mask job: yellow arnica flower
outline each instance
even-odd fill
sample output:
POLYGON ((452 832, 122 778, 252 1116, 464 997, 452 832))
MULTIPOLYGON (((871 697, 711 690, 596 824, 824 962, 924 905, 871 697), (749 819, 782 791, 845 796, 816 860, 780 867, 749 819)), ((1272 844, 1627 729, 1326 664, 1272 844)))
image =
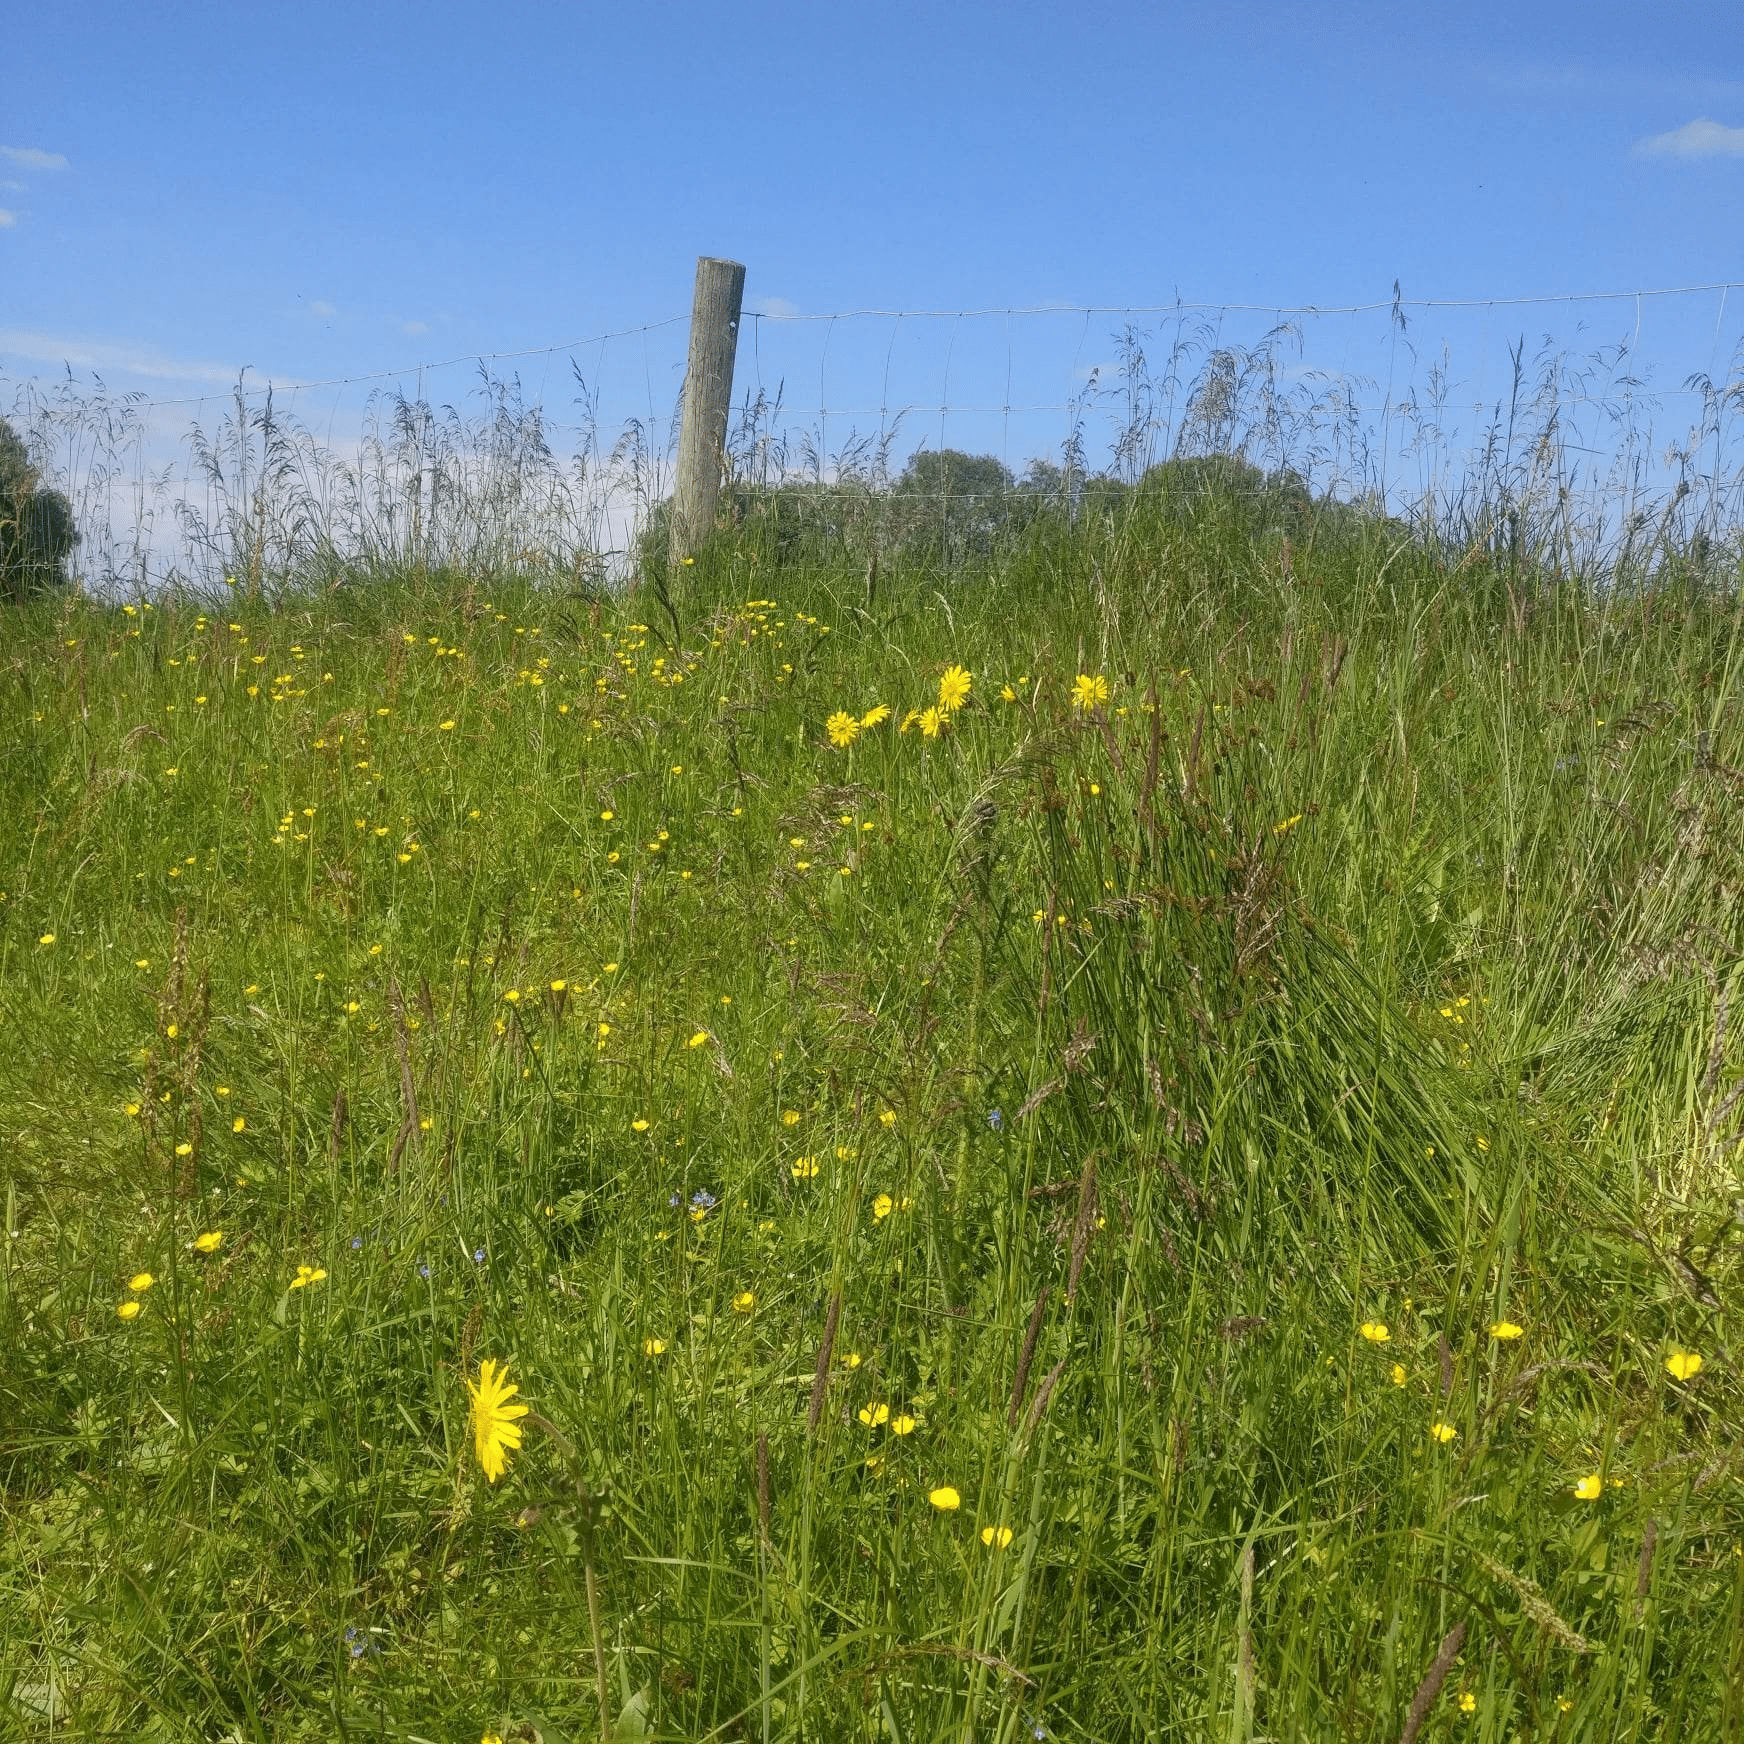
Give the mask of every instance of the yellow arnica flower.
POLYGON ((1703 1359, 1699 1353, 1679 1350, 1675 1350, 1666 1358, 1666 1368, 1673 1377, 1680 1381, 1691 1379, 1702 1367, 1703 1359))
POLYGON ((1009 1546, 1014 1536, 1012 1527, 1002 1525, 998 1526, 991 1526, 982 1527, 980 1535, 981 1542, 992 1549, 1001 1550, 1009 1546))
POLYGON ((650 1357, 656 1357, 664 1353, 667 1348, 667 1342, 661 1338, 652 1336, 645 1339, 642 1346, 644 1355, 650 1357))
POLYGON ((754 1310, 756 1298, 753 1292, 749 1290, 744 1290, 733 1296, 731 1305, 734 1311, 743 1314, 749 1314, 754 1310))
POLYGON ((882 1425, 888 1421, 890 1414, 889 1406, 885 1403, 874 1402, 860 1408, 857 1414, 858 1419, 864 1426, 875 1427, 882 1425))
POLYGON ((1451 1424, 1444 1421, 1437 1421, 1431 1425, 1430 1434, 1437 1442, 1445 1444, 1455 1438, 1458 1433, 1457 1428, 1451 1424))
POLYGON ((1079 674, 1075 679, 1071 697, 1071 705, 1079 710, 1088 711, 1110 700, 1111 691, 1107 680, 1104 676, 1079 674))
POLYGON ((944 1485, 929 1491, 928 1500, 938 1510, 947 1512, 957 1510, 961 1504, 961 1497, 955 1487, 944 1485))
POLYGON ((889 1194, 881 1193, 873 1198, 872 1209, 874 1218, 880 1220, 888 1216, 894 1208, 894 1202, 889 1194))
POLYGON ((826 732, 831 743, 838 748, 846 749, 851 746, 862 730, 860 719, 842 710, 837 710, 828 717, 825 723, 826 732))
POLYGON ((1579 1499, 1588 1501, 1598 1499, 1603 1491, 1603 1482, 1600 1474, 1594 1473, 1583 1477, 1573 1486, 1573 1494, 1579 1499))
POLYGON ((961 708, 972 690, 972 675, 960 665, 952 665, 941 677, 938 696, 938 709, 946 713, 953 712, 961 708))
POLYGON ((1385 1323, 1369 1321, 1361 1324, 1359 1328, 1360 1335, 1366 1340, 1373 1343, 1383 1343, 1390 1340, 1390 1330, 1385 1323))
POLYGON ((860 719, 859 725, 865 731, 877 726, 890 716, 891 712, 890 706, 880 703, 869 709, 860 719))
POLYGON ((937 707, 930 707, 920 713, 916 720, 923 736, 927 738, 936 738, 940 736, 947 719, 947 711, 937 707))
POLYGON ((117 1317, 124 1321, 130 1320, 138 1316, 141 1311, 141 1303, 136 1300, 128 1300, 118 1304, 116 1310, 117 1317))
POLYGON ((224 1232, 219 1230, 203 1233, 195 1238, 192 1245, 198 1252, 209 1255, 217 1251, 224 1238, 224 1232))
POLYGON ((505 1449, 521 1447, 522 1434, 518 1419, 529 1413, 525 1404, 510 1405, 506 1402, 520 1390, 506 1380, 507 1363, 498 1364, 494 1359, 483 1359, 478 1383, 467 1382, 471 1403, 471 1418, 476 1456, 489 1481, 494 1484, 506 1469, 505 1449))
POLYGON ((327 1275, 325 1269, 302 1264, 298 1266, 296 1277, 292 1279, 289 1287, 293 1289, 302 1288, 325 1279, 327 1275))
POLYGON ((1512 1341, 1523 1336, 1524 1328, 1518 1324, 1505 1320, 1491 1324, 1489 1331, 1492 1338, 1503 1341, 1512 1341))
POLYGON ((152 1288, 156 1280, 153 1275, 147 1271, 142 1271, 134 1275, 128 1282, 127 1288, 136 1293, 142 1293, 152 1288))
POLYGON ((1295 814, 1274 824, 1274 833, 1282 835, 1287 833, 1302 821, 1303 814, 1295 814))

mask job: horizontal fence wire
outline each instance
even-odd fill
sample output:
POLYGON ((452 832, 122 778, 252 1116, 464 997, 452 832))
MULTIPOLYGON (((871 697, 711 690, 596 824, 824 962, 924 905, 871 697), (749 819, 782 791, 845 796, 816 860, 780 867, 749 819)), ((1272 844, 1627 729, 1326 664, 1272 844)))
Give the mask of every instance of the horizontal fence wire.
MULTIPOLYGON (((1091 479, 1128 489, 1159 470, 1226 457, 1216 488, 1229 499, 1275 505, 1280 490, 1442 532, 1490 539, 1509 516, 1530 521, 1570 562, 1625 550, 1642 526, 1667 512, 1660 556, 1679 541, 1726 549, 1744 498, 1744 341, 1726 283, 1475 299, 1392 297, 1344 304, 1141 303, 811 312, 766 306, 743 311, 727 452, 728 512, 743 521, 757 500, 785 510, 788 533, 804 507, 824 544, 912 542, 920 506, 936 509, 935 556, 978 550, 1045 495, 1075 511, 1091 479)), ((46 478, 68 495, 81 536, 75 566, 88 585, 115 590, 220 583, 231 572, 302 574, 412 562, 609 580, 629 574, 670 490, 681 404, 687 316, 672 316, 571 341, 308 380, 241 372, 231 390, 157 396, 115 385, 125 374, 20 371, 0 333, 0 397, 46 478)))

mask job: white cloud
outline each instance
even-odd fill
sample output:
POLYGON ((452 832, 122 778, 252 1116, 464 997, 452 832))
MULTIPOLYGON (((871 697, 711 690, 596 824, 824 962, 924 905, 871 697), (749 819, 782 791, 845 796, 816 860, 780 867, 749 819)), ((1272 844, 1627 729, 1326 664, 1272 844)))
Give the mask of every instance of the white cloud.
POLYGON ((150 379, 192 383, 234 384, 240 371, 234 365, 168 358, 155 351, 123 342, 87 342, 16 330, 0 330, 0 359, 11 358, 89 370, 107 374, 126 374, 150 379))
POLYGON ((25 183, 13 180, 0 180, 0 190, 7 191, 24 191, 25 183))
POLYGON ((1744 156, 1744 127, 1730 127, 1701 117, 1675 130, 1638 141, 1634 149, 1637 155, 1683 157, 1744 156))
POLYGON ((8 228, 14 226, 17 221, 17 216, 12 211, 0 208, 0 228, 8 228))
POLYGON ((431 329, 428 323, 416 319, 401 323, 401 331, 406 335, 415 337, 429 333, 431 329))
POLYGON ((311 312, 320 317, 331 317, 337 315, 337 307, 324 300, 317 299, 309 305, 311 312))
POLYGON ((59 170, 68 168, 68 160, 64 155, 31 148, 0 146, 0 156, 27 168, 45 170, 59 170))
POLYGON ((786 318, 798 315, 800 311, 796 305, 786 299, 778 297, 761 297, 753 300, 752 306, 753 312, 772 318, 786 318))

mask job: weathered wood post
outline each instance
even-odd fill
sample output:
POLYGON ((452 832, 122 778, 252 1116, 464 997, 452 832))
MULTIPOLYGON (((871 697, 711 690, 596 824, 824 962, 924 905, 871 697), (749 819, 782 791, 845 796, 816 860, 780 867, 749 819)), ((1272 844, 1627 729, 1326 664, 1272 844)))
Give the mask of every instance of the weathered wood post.
POLYGON ((674 571, 706 540, 713 527, 725 464, 725 444, 745 272, 742 263, 701 256, 697 261, 677 470, 671 520, 670 564, 674 571))

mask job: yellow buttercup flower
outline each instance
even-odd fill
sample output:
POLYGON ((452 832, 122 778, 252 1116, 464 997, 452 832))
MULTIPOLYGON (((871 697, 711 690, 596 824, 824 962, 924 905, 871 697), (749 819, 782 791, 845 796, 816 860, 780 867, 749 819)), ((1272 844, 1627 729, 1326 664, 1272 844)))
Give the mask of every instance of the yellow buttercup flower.
POLYGON ((961 1506, 961 1498, 959 1493, 953 1486, 945 1485, 933 1489, 929 1492, 928 1499, 932 1506, 943 1512, 955 1511, 961 1506))
POLYGON ((664 1353, 668 1347, 666 1340, 652 1335, 643 1341, 642 1349, 645 1356, 656 1357, 664 1353))
POLYGON ((506 1402, 520 1390, 506 1380, 507 1361, 499 1365, 494 1359, 483 1359, 478 1383, 467 1382, 471 1403, 471 1418, 476 1456, 489 1481, 494 1484, 507 1468, 505 1449, 521 1447, 522 1433, 518 1420, 529 1413, 526 1404, 511 1405, 506 1402))
POLYGON ((1603 1493, 1603 1483, 1600 1474, 1594 1473, 1583 1477, 1573 1487, 1573 1494, 1579 1499, 1588 1501, 1598 1499, 1603 1493))
POLYGON ((962 707, 971 693, 973 681, 970 672, 960 665, 952 665, 941 677, 938 696, 938 709, 945 713, 954 712, 962 707))
POLYGON ((1430 1432, 1433 1439, 1442 1444, 1449 1442, 1457 1436, 1458 1432, 1457 1428, 1451 1424, 1444 1421, 1437 1421, 1431 1425, 1430 1432))
POLYGON ((885 1403, 874 1402, 860 1408, 857 1414, 858 1420, 867 1427, 879 1427, 888 1421, 890 1414, 889 1406, 885 1403))
POLYGON ((1667 1371, 1677 1380, 1684 1381, 1693 1377, 1703 1367, 1703 1359, 1699 1353, 1674 1349, 1666 1359, 1667 1371))
POLYGON ((1492 1324, 1489 1329, 1492 1338, 1503 1341, 1513 1341, 1523 1336, 1524 1328, 1518 1324, 1505 1319, 1492 1324))
POLYGON ((906 1436, 914 1432, 918 1425, 918 1421, 912 1414, 902 1413, 890 1420, 890 1431, 897 1436, 906 1436))
POLYGON ((880 1193, 872 1200, 872 1210, 875 1220, 881 1220, 889 1215, 894 1208, 894 1202, 889 1194, 880 1193))
POLYGON ((128 1300, 118 1304, 116 1308, 117 1317, 125 1322, 138 1316, 141 1311, 142 1304, 136 1300, 128 1300))
POLYGON ((1373 1343, 1383 1343, 1390 1340, 1390 1330, 1384 1322, 1366 1321, 1359 1328, 1360 1335, 1366 1340, 1373 1343))
POLYGON ((217 1251, 224 1238, 224 1233, 221 1229, 201 1234, 195 1238, 192 1245, 200 1253, 209 1255, 217 1251))
POLYGON ((1009 1546, 1014 1536, 1012 1527, 1002 1525, 998 1526, 989 1526, 982 1528, 980 1535, 982 1543, 992 1549, 1001 1550, 1009 1546))
POLYGON ((794 1179, 801 1180, 814 1178, 818 1175, 820 1166, 816 1156, 806 1156, 796 1159, 790 1168, 794 1179))
POLYGON ((302 1263, 297 1269, 297 1275, 292 1279, 289 1288, 294 1289, 302 1288, 325 1279, 327 1274, 324 1268, 314 1268, 302 1263))
POLYGON ((134 1275, 128 1282, 127 1288, 136 1293, 142 1293, 152 1288, 156 1280, 153 1275, 147 1271, 142 1271, 134 1275))
POLYGON ((1071 706, 1080 710, 1088 711, 1108 701, 1111 694, 1107 679, 1100 675, 1079 674, 1074 682, 1071 697, 1071 706))
POLYGON ((1393 1363, 1390 1372, 1390 1378, 1393 1385, 1402 1387, 1407 1383, 1407 1372, 1403 1364, 1393 1363))
POLYGON ((734 1295, 731 1302, 731 1306, 735 1312, 748 1315, 754 1310, 756 1300, 754 1292, 745 1290, 734 1295))

